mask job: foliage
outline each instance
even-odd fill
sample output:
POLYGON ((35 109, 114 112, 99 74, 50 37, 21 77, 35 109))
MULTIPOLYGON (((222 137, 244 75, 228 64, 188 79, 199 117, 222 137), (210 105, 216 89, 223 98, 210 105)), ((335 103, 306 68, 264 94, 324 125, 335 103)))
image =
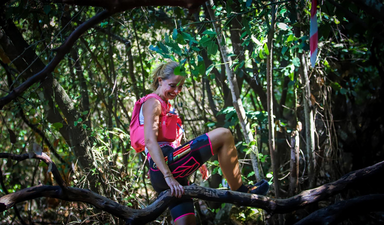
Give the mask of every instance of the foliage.
MULTIPOLYGON (((268 144, 266 86, 267 55, 273 54, 273 77, 275 130, 281 171, 273 176, 282 177, 283 189, 288 188, 290 136, 300 122, 304 123, 302 81, 300 54, 308 55, 309 43, 309 6, 307 1, 287 1, 275 2, 230 0, 216 3, 213 7, 217 21, 210 21, 205 4, 191 16, 186 9, 175 7, 142 7, 115 14, 82 35, 49 77, 58 82, 41 81, 30 88, 19 98, 4 107, 0 114, 0 147, 2 151, 17 154, 27 153, 34 142, 40 144, 44 152, 51 154, 56 162, 61 162, 60 170, 71 186, 91 188, 93 183, 99 193, 134 208, 143 208, 156 197, 146 176, 145 155, 135 155, 129 144, 129 121, 135 100, 150 92, 151 72, 161 61, 174 60, 180 65, 174 72, 187 77, 182 95, 173 104, 184 119, 187 140, 217 127, 227 127, 235 134, 244 180, 248 183, 255 183, 254 172, 248 161, 250 145, 257 145, 264 176, 272 177, 268 144), (212 22, 219 24, 225 35, 224 43, 230 50, 229 56, 233 61, 232 69, 238 82, 242 101, 256 141, 247 145, 243 145, 244 135, 240 132, 238 119, 233 105, 212 22), (276 4, 276 19, 273 50, 269 52, 267 35, 270 29, 271 4, 276 4)), ((319 156, 318 185, 334 180, 351 169, 366 166, 383 159, 382 116, 378 108, 382 105, 383 89, 383 46, 382 38, 383 19, 372 12, 379 9, 361 7, 362 1, 341 1, 322 1, 318 7, 319 39, 319 52, 316 68, 310 68, 311 101, 316 112, 316 152, 319 156)), ((7 95, 10 91, 44 68, 54 57, 55 51, 77 27, 103 10, 97 7, 57 4, 36 0, 17 0, 1 3, 0 55, 2 67, 0 71, 0 97, 7 95)), ((54 203, 44 200, 32 200, 18 205, 22 218, 31 222, 39 218, 50 221, 101 221, 105 223, 118 223, 115 219, 82 204, 54 203), (47 208, 59 214, 41 213, 47 208), (63 211, 73 211, 70 218, 63 211)), ((41 183, 52 182, 46 167, 32 161, 18 162, 2 159, 1 163, 4 185, 0 190, 2 195, 41 183)), ((234 213, 234 220, 244 222, 258 221, 262 216, 251 209, 243 208, 234 213)), ((307 189, 305 159, 300 160, 300 189, 307 189)), ((212 175, 222 175, 217 161, 212 161, 209 168, 212 175)), ((1 216, 1 221, 5 223, 12 221, 14 209, 1 216)), ((209 179, 211 187, 219 187, 222 183, 209 179)), ((200 177, 196 175, 195 182, 201 182, 200 177)), ((302 147, 306 140, 301 140, 302 147)))

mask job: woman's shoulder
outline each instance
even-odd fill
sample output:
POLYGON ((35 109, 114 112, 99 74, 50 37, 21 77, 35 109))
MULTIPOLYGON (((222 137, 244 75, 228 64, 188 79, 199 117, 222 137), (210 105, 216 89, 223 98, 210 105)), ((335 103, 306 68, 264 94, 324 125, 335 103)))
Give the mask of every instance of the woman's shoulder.
POLYGON ((161 103, 159 99, 153 98, 148 98, 144 103, 144 104, 147 103, 150 105, 161 106, 161 103))
POLYGON ((142 106, 143 108, 143 112, 149 111, 154 112, 156 113, 154 114, 160 114, 162 110, 162 106, 159 100, 155 98, 150 98, 146 100, 142 106))

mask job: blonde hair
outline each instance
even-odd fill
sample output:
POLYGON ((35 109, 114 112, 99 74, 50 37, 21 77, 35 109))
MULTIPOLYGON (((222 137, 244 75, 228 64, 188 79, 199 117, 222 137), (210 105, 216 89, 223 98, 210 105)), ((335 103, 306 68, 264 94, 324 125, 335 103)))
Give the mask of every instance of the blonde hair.
POLYGON ((158 86, 159 86, 159 82, 158 78, 163 78, 161 79, 166 80, 172 75, 174 75, 174 70, 179 64, 173 61, 172 61, 165 63, 161 64, 153 71, 152 76, 153 81, 151 86, 154 91, 157 90, 158 86))

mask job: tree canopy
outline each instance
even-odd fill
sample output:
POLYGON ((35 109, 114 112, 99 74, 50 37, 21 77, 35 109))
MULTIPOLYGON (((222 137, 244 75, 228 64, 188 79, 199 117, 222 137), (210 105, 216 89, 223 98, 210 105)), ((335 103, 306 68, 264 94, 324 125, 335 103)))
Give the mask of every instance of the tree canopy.
MULTIPOLYGON (((198 196, 195 202, 196 214, 200 224, 219 223, 261 223, 275 219, 272 214, 280 214, 279 222, 289 224, 299 222, 311 224, 309 216, 329 214, 361 204, 368 206, 362 212, 380 210, 367 205, 382 198, 379 182, 381 170, 363 181, 368 185, 341 185, 337 192, 327 192, 333 184, 338 184, 352 171, 370 171, 381 166, 384 156, 382 105, 384 71, 383 58, 383 3, 376 0, 339 0, 317 1, 318 47, 316 66, 311 68, 309 61, 311 1, 294 0, 284 1, 207 1, 195 0, 127 1, 73 1, 10 0, 0 3, 0 125, 1 171, 0 201, 30 190, 59 190, 63 192, 23 199, 8 208, 2 208, 1 222, 25 224, 40 223, 125 223, 121 217, 86 201, 73 202, 75 198, 63 197, 71 191, 90 189, 89 198, 100 198, 137 211, 156 205, 158 201, 148 179, 145 154, 136 154, 130 146, 129 125, 134 104, 137 99, 151 92, 151 72, 159 63, 170 60, 179 62, 174 74, 186 76, 185 88, 180 96, 172 103, 183 119, 186 132, 184 142, 217 127, 228 127, 234 134, 244 181, 252 185, 264 177, 273 185, 266 197, 258 197, 270 204, 276 199, 283 202, 303 200, 317 191, 325 191, 322 199, 295 211, 276 212, 261 204, 243 204, 261 208, 232 208, 233 198, 223 201, 198 196)), ((207 165, 210 176, 206 182, 198 171, 190 180, 203 187, 227 189, 217 160, 213 158, 207 165)), ((349 224, 358 224, 365 220, 373 224, 383 222, 380 214, 372 213, 358 217, 342 216, 349 224)), ((151 223, 156 224, 171 223, 165 207, 151 223)), ((209 190, 191 186, 190 190, 209 190)), ((225 196, 231 192, 219 190, 225 196)), ((342 221, 338 216, 331 221, 342 221)))

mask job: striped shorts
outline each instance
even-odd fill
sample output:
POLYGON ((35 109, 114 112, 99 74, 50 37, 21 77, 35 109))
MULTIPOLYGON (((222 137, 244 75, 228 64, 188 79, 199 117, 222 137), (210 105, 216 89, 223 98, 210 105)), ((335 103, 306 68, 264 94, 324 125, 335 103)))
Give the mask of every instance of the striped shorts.
MULTIPOLYGON (((169 146, 160 147, 164 155, 169 159, 168 165, 174 177, 180 184, 184 186, 188 185, 188 177, 196 171, 196 170, 213 156, 213 151, 209 137, 205 134, 204 134, 176 148, 169 146), (172 160, 174 152, 179 152, 189 148, 191 150, 189 153, 176 161, 172 160)), ((180 199, 169 206, 174 221, 182 217, 190 214, 194 214, 193 199, 180 199)), ((150 177, 152 185, 156 192, 160 193, 165 190, 169 189, 168 185, 167 185, 163 175, 148 154, 150 170, 150 177)))

